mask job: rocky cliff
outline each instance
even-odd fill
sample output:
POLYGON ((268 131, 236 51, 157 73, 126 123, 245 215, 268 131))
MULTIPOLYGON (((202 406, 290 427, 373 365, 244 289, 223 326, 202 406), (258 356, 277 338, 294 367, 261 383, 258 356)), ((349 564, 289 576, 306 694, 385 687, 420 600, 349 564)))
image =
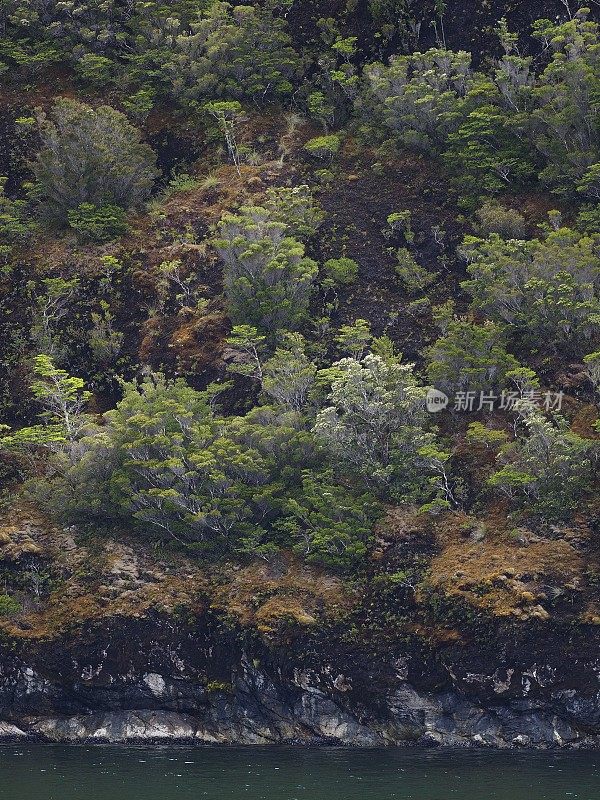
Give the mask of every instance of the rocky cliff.
POLYGON ((594 624, 575 625, 557 614, 510 615, 473 614, 455 627, 426 625, 418 605, 405 617, 384 616, 381 603, 372 616, 365 615, 366 595, 331 576, 287 559, 205 573, 179 558, 160 558, 110 538, 103 549, 70 531, 49 527, 23 516, 3 529, 3 554, 6 580, 52 574, 54 590, 45 596, 43 590, 21 614, 3 620, 0 653, 0 730, 5 738, 34 737, 54 741, 194 741, 200 743, 338 743, 362 746, 421 744, 510 747, 597 746, 600 742, 600 630, 594 624))

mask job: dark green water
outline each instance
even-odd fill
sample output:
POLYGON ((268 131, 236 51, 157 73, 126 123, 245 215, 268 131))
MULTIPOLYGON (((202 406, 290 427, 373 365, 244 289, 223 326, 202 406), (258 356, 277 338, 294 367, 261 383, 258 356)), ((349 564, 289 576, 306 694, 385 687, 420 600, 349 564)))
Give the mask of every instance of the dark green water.
POLYGON ((161 748, 36 746, 0 746, 0 799, 5 800, 170 800, 193 798, 215 800, 349 800, 506 800, 600 800, 600 753, 567 753, 553 754, 529 752, 508 753, 432 750, 359 750, 340 748, 309 749, 291 748, 161 748))

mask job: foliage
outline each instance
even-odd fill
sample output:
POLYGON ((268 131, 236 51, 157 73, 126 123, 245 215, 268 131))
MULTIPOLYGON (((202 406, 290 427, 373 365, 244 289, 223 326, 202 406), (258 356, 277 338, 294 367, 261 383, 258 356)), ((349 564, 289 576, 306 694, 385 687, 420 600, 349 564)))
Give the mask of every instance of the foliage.
POLYGON ((235 5, 225 2, 214 2, 191 25, 191 31, 183 31, 176 37, 174 50, 164 69, 171 81, 174 94, 187 100, 218 99, 249 99, 257 103, 283 98, 291 93, 293 80, 300 68, 300 62, 293 48, 282 19, 274 17, 268 8, 248 5, 235 5))
POLYGON ((374 520, 378 515, 379 508, 371 496, 367 494, 356 496, 335 481, 332 472, 317 474, 306 471, 303 475, 300 496, 287 499, 284 503, 285 515, 276 527, 295 543, 293 549, 309 562, 322 564, 335 569, 356 568, 365 557, 374 520))
POLYGON ((492 392, 504 386, 508 372, 518 367, 518 360, 506 351, 504 330, 498 325, 490 321, 479 325, 466 318, 456 318, 449 322, 445 334, 427 349, 427 372, 429 379, 435 387, 447 393, 468 392, 492 392))
POLYGON ((417 263, 415 259, 407 248, 399 248, 396 253, 397 263, 395 267, 395 271, 406 291, 410 293, 424 290, 434 282, 436 278, 436 274, 429 271, 417 263))
POLYGON ((297 412, 301 411, 307 402, 309 392, 315 380, 317 368, 307 357, 305 351, 305 341, 299 333, 288 333, 284 338, 283 344, 275 350, 274 355, 264 364, 263 373, 263 388, 265 392, 272 400, 297 412))
POLYGON ((591 487, 592 470, 596 455, 593 442, 585 439, 571 431, 567 421, 557 414, 548 419, 532 404, 522 400, 517 409, 525 431, 515 441, 504 446, 498 457, 500 469, 489 478, 489 485, 507 496, 519 506, 550 521, 569 518, 591 487))
POLYGON ((219 225, 219 237, 214 243, 224 264, 224 281, 229 313, 234 324, 248 324, 267 331, 282 329, 292 330, 300 326, 306 318, 318 268, 315 262, 305 256, 304 245, 289 235, 286 224, 274 220, 267 208, 245 206, 236 214, 224 214, 219 225))
POLYGON ((389 490, 397 497, 405 497, 422 492, 429 476, 428 457, 418 452, 431 443, 431 436, 425 431, 426 419, 425 402, 426 388, 419 385, 414 374, 412 365, 385 361, 379 356, 368 354, 363 359, 345 358, 335 364, 337 372, 333 379, 328 399, 329 405, 317 413, 314 431, 338 468, 357 478, 378 491, 389 490))
POLYGON ((27 240, 35 230, 35 224, 28 211, 28 205, 26 201, 12 199, 6 196, 5 189, 7 178, 0 176, 0 258, 9 256, 14 246, 27 240))
POLYGON ((488 237, 492 234, 496 234, 505 239, 523 238, 525 231, 525 219, 519 212, 513 209, 506 208, 495 202, 488 201, 481 206, 476 213, 477 221, 477 231, 482 238, 488 237))
POLYGON ((313 138, 307 141, 304 146, 304 150, 309 154, 320 159, 332 159, 339 150, 341 145, 341 140, 339 136, 335 134, 331 134, 313 138))
POLYGON ((89 423, 89 417, 83 413, 83 409, 90 398, 92 394, 84 388, 84 381, 78 377, 70 376, 66 371, 56 368, 50 356, 38 355, 34 360, 33 370, 35 378, 30 387, 32 394, 43 410, 40 415, 45 424, 22 428, 2 440, 3 446, 44 445, 53 445, 73 447, 89 423))
POLYGON ((108 204, 98 207, 90 203, 84 203, 66 213, 69 226, 75 230, 81 239, 85 241, 106 242, 124 235, 128 230, 125 212, 121 207, 108 204))
POLYGON ((576 338, 589 339, 597 329, 599 308, 597 290, 600 273, 599 247, 600 241, 597 235, 586 236, 572 229, 560 227, 548 231, 545 238, 526 240, 504 240, 496 233, 485 238, 467 237, 461 251, 467 260, 470 279, 461 286, 471 294, 473 307, 499 321, 510 324, 526 335, 557 343, 576 338))
POLYGON ((48 116, 39 114, 42 145, 33 166, 43 199, 60 220, 65 221, 69 210, 76 209, 84 203, 99 207, 110 205, 125 208, 139 204, 149 194, 156 176, 155 157, 150 147, 142 142, 139 131, 131 125, 125 116, 109 106, 101 106, 96 109, 73 100, 61 98, 53 106, 48 116))
POLYGON ((322 268, 324 275, 336 284, 343 285, 350 285, 355 282, 358 274, 359 266, 357 262, 349 258, 343 257, 335 259, 329 259, 324 262, 322 268))
POLYGON ((0 616, 8 616, 19 613, 22 609, 21 604, 14 598, 7 594, 0 594, 0 616))

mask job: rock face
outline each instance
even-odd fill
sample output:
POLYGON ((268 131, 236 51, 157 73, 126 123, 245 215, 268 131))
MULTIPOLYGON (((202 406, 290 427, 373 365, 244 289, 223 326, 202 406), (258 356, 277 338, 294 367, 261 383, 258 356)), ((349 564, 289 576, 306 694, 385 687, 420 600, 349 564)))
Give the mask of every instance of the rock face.
POLYGON ((35 641, 0 651, 0 739, 32 737, 61 742, 165 742, 264 744, 286 742, 376 746, 418 743, 460 746, 529 747, 594 746, 600 744, 600 663, 597 633, 577 640, 562 632, 560 639, 540 636, 539 628, 508 637, 507 631, 491 631, 470 645, 453 645, 428 651, 415 642, 396 647, 354 644, 342 631, 301 635, 284 644, 271 644, 225 625, 209 611, 199 619, 176 624, 172 616, 115 619, 82 631, 78 637, 45 642, 35 641))

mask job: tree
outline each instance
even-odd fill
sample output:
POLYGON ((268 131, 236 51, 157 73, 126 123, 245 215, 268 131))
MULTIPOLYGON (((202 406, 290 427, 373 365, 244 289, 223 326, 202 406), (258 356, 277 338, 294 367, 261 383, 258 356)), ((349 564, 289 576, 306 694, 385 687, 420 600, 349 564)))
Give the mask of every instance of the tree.
POLYGON ((176 39, 175 51, 165 66, 165 72, 171 78, 173 94, 189 100, 216 99, 248 99, 258 103, 280 99, 290 94, 293 88, 292 81, 300 69, 300 60, 292 47, 283 19, 274 17, 269 9, 250 5, 235 5, 225 2, 214 2, 192 23, 190 32, 182 32, 176 39))
POLYGON ((288 333, 284 338, 283 344, 275 350, 274 354, 264 365, 263 389, 268 396, 278 403, 287 406, 294 411, 301 412, 307 401, 309 392, 315 381, 317 370, 316 366, 309 360, 305 353, 305 341, 299 333, 288 333))
POLYGON ((255 378, 262 386, 263 378, 263 358, 266 348, 266 337, 258 333, 257 329, 248 325, 237 325, 232 328, 231 334, 227 337, 226 342, 237 353, 242 357, 227 364, 228 372, 239 374, 249 378, 255 378))
POLYGON ((294 330, 306 319, 318 267, 312 259, 305 257, 304 244, 287 235, 286 224, 273 220, 268 210, 262 207, 242 207, 237 214, 224 214, 219 225, 219 237, 214 243, 224 264, 224 282, 229 314, 234 324, 248 324, 271 332, 281 329, 294 330))
POLYGON ((349 258, 344 257, 335 259, 328 259, 323 264, 323 272, 326 277, 335 284, 344 286, 353 284, 358 276, 359 266, 357 262, 349 258))
POLYGON ((86 203, 99 207, 109 205, 125 208, 137 205, 148 196, 157 175, 154 151, 142 142, 139 131, 131 125, 125 116, 109 106, 101 106, 96 109, 71 99, 61 98, 53 106, 48 117, 40 112, 39 117, 42 146, 33 165, 34 172, 43 198, 53 213, 62 221, 66 221, 68 211, 86 203))
POLYGON ((35 229, 34 222, 30 215, 27 202, 23 200, 15 200, 7 197, 5 193, 6 177, 0 175, 0 258, 5 258, 9 256, 14 246, 27 241, 35 229))
POLYGON ((392 57, 387 66, 380 63, 365 66, 365 87, 356 104, 364 117, 371 119, 393 132, 403 145, 426 151, 433 151, 444 146, 449 134, 459 126, 467 111, 465 100, 476 78, 471 67, 471 56, 465 52, 454 53, 444 49, 431 49, 426 52, 392 57))
POLYGON ((267 198, 264 204, 274 222, 285 224, 287 234, 301 240, 308 240, 316 234, 325 216, 323 211, 316 202, 308 185, 303 184, 295 187, 270 187, 265 194, 267 198))
POLYGON ((413 366, 386 360, 368 353, 362 360, 347 358, 336 363, 327 407, 318 412, 313 430, 332 462, 341 470, 360 478, 368 486, 380 491, 390 487, 395 496, 400 497, 420 492, 428 478, 418 451, 432 441, 425 430, 426 421, 425 398, 428 389, 419 385, 413 373, 413 366))
POLYGON ((32 394, 43 410, 40 415, 45 424, 22 428, 1 440, 4 446, 42 445, 58 450, 66 450, 72 453, 85 428, 90 424, 90 417, 82 412, 92 394, 85 389, 84 381, 78 377, 71 376, 65 371, 55 367, 52 358, 46 355, 35 356, 33 370, 35 378, 30 387, 32 394))
POLYGON ((505 335, 503 329, 495 323, 489 322, 479 325, 466 318, 456 318, 448 323, 446 333, 427 349, 427 372, 429 379, 437 389, 448 393, 467 392, 491 392, 504 386, 507 373, 519 366, 517 359, 505 350, 505 335))
POLYGON ((379 507, 370 494, 356 496, 335 482, 333 472, 317 473, 303 471, 301 489, 297 496, 287 498, 284 502, 284 516, 276 525, 277 529, 293 542, 293 549, 309 562, 322 564, 337 569, 346 569, 354 567, 365 557, 370 539, 374 520, 378 517, 379 507))
POLYGON ((516 405, 523 431, 516 440, 504 446, 497 457, 501 468, 490 477, 488 482, 491 487, 501 492, 523 509, 537 514, 550 521, 570 518, 585 495, 590 491, 593 465, 598 456, 595 443, 572 432, 566 420, 558 414, 547 418, 529 401, 521 401, 516 405))
POLYGON ((369 347, 373 339, 373 336, 369 322, 363 319, 357 319, 354 323, 341 327, 335 338, 338 349, 343 353, 357 359, 361 359, 369 347))
POLYGON ((533 33, 552 54, 551 60, 539 77, 533 90, 534 106, 529 123, 534 145, 547 162, 539 175, 542 180, 561 193, 572 192, 574 183, 585 174, 589 167, 598 162, 600 140, 596 124, 597 100, 600 84, 599 25, 588 20, 589 9, 581 8, 567 22, 557 23, 543 18, 534 24, 533 33))
POLYGON ((569 228, 561 227, 558 220, 557 228, 548 230, 545 238, 526 240, 505 240, 495 233, 486 238, 466 237, 461 252, 467 260, 470 279, 460 285, 472 295, 473 308, 490 316, 497 321, 510 324, 524 336, 539 342, 540 337, 556 345, 578 339, 589 339, 597 329, 597 322, 600 309, 598 294, 600 275, 600 238, 596 235, 587 236, 569 228))
POLYGON ((241 104, 236 101, 215 101, 204 104, 204 110, 208 113, 216 120, 220 131, 225 139, 227 150, 236 168, 238 175, 241 177, 239 152, 236 137, 236 128, 243 116, 243 110, 241 104))
POLYGON ((79 285, 79 279, 45 278, 38 287, 33 281, 28 283, 28 289, 33 302, 33 316, 31 328, 31 335, 38 350, 44 354, 60 361, 64 354, 64 349, 57 329, 61 320, 69 314, 79 285))

